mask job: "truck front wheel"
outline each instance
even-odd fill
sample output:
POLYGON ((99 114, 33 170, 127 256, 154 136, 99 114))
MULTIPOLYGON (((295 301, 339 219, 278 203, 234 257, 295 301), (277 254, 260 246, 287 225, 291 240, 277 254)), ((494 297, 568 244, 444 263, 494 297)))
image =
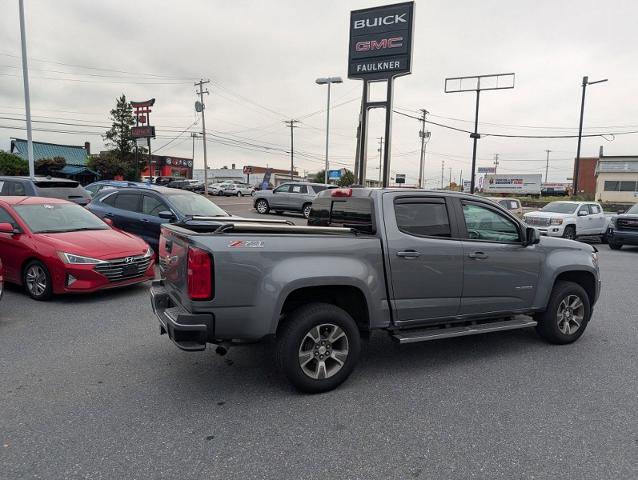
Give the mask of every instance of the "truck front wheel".
POLYGON ((569 225, 565 227, 563 235, 563 238, 574 240, 576 239, 576 227, 573 225, 569 225))
POLYGON ((567 344, 575 341, 583 334, 591 315, 590 300, 585 290, 577 283, 565 281, 558 281, 555 285, 545 311, 536 315, 538 333, 546 340, 555 344, 567 344))
POLYGON ((277 345, 277 363, 289 382, 298 390, 309 393, 318 393, 332 390, 345 381, 355 368, 360 353, 360 336, 356 323, 346 311, 333 305, 324 303, 312 303, 299 308, 288 315, 278 334, 277 345))

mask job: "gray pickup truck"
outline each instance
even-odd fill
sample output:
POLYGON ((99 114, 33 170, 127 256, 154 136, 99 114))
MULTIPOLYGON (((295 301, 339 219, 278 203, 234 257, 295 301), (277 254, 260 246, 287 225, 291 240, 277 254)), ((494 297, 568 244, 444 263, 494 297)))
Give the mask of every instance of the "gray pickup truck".
POLYGON ((155 282, 151 289, 152 307, 159 321, 161 334, 166 333, 182 350, 202 350, 211 342, 222 355, 229 346, 275 337, 277 363, 289 381, 300 391, 321 392, 335 388, 351 374, 358 359, 361 340, 375 330, 385 331, 400 344, 530 327, 535 327, 542 338, 559 345, 573 342, 583 334, 601 290, 596 248, 567 239, 543 237, 494 202, 471 195, 434 191, 353 188, 324 191, 315 199, 307 226, 228 219, 228 223, 187 228, 168 224, 163 225, 159 253, 165 279, 155 282))

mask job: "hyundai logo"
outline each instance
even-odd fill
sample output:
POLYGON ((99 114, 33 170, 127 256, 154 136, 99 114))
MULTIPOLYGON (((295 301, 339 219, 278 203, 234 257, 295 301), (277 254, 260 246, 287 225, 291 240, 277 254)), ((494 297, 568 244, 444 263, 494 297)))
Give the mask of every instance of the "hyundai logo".
POLYGON ((128 264, 133 263, 133 257, 126 257, 125 259, 125 263, 128 264))

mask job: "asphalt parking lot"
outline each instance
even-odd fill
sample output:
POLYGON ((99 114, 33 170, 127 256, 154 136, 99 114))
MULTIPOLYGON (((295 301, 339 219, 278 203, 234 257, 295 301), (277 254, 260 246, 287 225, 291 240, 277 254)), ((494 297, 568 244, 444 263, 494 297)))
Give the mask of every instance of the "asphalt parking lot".
MULTIPOLYGON (((233 348, 225 358, 212 352, 182 353, 159 331, 149 305, 147 285, 84 296, 59 297, 48 303, 38 303, 11 286, 0 303, 0 478, 84 479, 269 478, 350 479, 403 478, 442 479, 556 479, 633 479, 638 477, 638 246, 615 251, 600 245, 600 261, 603 290, 586 333, 575 345, 551 346, 540 340, 533 329, 399 346, 382 334, 375 335, 364 346, 359 366, 350 379, 335 391, 313 396, 295 393, 274 369, 272 344, 233 348)), ((255 216, 249 198, 221 198, 214 201, 234 215, 255 216)), ((288 217, 303 222, 301 215, 288 217)))

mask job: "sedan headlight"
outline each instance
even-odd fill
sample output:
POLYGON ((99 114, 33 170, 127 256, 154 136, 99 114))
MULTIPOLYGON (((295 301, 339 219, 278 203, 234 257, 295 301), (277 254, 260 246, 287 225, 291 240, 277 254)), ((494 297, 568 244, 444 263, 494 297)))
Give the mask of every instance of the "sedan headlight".
POLYGON ((563 224, 563 219, 561 218, 552 218, 550 222, 551 225, 559 225, 563 224))
POLYGON ((102 260, 92 258, 64 252, 58 252, 58 256, 64 263, 69 264, 73 264, 77 265, 82 264, 93 264, 104 263, 104 261, 102 260))
POLYGON ((145 253, 144 257, 149 257, 153 255, 154 253, 153 249, 149 246, 147 249, 146 253, 145 253))

